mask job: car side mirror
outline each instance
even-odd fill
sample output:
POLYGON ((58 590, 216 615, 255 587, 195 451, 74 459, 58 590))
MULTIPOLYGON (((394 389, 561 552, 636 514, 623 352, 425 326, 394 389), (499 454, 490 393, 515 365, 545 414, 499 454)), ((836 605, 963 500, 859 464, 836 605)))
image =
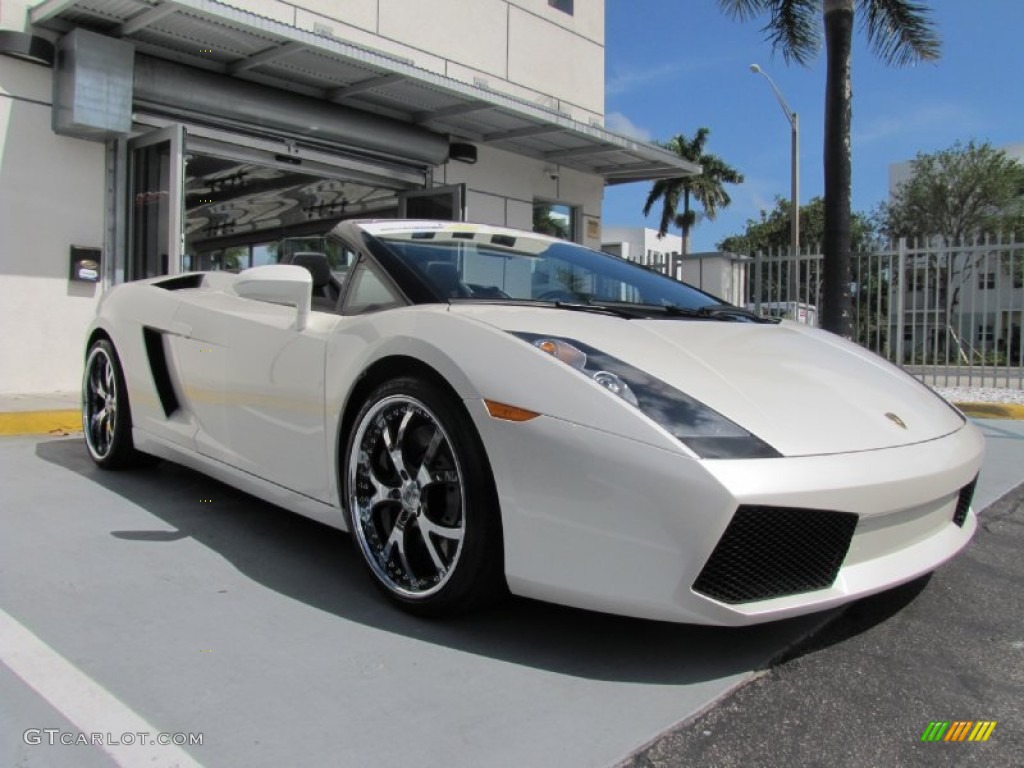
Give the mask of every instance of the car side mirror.
POLYGON ((289 306, 295 306, 297 310, 295 328, 300 332, 306 327, 311 309, 312 277, 309 271, 303 267, 292 265, 265 265, 255 267, 242 271, 235 280, 233 287, 236 295, 247 299, 289 306))

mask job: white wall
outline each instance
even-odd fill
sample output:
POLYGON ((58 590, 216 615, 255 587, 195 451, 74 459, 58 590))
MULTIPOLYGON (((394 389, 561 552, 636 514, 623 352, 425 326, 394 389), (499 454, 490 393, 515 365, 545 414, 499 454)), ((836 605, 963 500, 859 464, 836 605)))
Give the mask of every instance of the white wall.
POLYGON ((0 56, 0 246, 0 294, 3 298, 3 310, 0 314, 0 393, 38 393, 77 390, 80 383, 85 328, 94 312, 100 286, 68 281, 70 245, 102 247, 104 212, 104 145, 55 136, 50 127, 51 69, 0 56))
POLYGON ((524 157, 486 146, 480 146, 477 164, 469 164, 453 161, 438 169, 434 179, 437 184, 467 184, 467 219, 474 222, 531 230, 534 201, 561 203, 578 208, 581 215, 581 242, 589 247, 597 248, 601 245, 599 236, 588 236, 587 221, 595 222, 588 228, 592 232, 598 231, 603 193, 603 180, 599 177, 562 168, 558 169, 558 177, 554 179, 545 170, 550 164, 543 161, 524 157))
MULTIPOLYGON (((103 144, 56 136, 51 129, 52 70, 0 55, 0 289, 5 300, 0 319, 0 393, 77 391, 81 373, 84 330, 93 314, 101 286, 67 280, 69 246, 104 246, 105 156, 103 144)), ((497 91, 563 111, 582 122, 603 117, 604 0, 578 0, 573 16, 556 10, 545 0, 301 0, 297 4, 273 0, 226 0, 229 4, 305 30, 315 31, 411 60, 416 66, 470 83, 478 81, 497 91)), ((481 145, 477 165, 452 162, 437 170, 435 183, 466 183, 470 219, 529 229, 535 200, 571 205, 579 211, 580 240, 598 248, 603 182, 597 177, 561 168, 556 179, 544 172, 545 163, 481 145)), ((26 29, 27 0, 0 0, 0 29, 26 29)))
POLYGON ((656 230, 642 227, 604 227, 601 237, 602 245, 624 244, 623 256, 639 263, 646 264, 666 261, 669 255, 682 253, 682 241, 680 236, 669 233, 659 239, 656 230))
POLYGON ((27 30, 29 26, 27 22, 27 15, 26 10, 30 4, 25 0, 0 0, 0 29, 7 30, 27 30))
POLYGON ((482 81, 487 87, 546 107, 558 109, 583 122, 604 118, 604 0, 578 0, 572 16, 551 7, 546 0, 333 0, 298 0, 294 4, 273 0, 228 0, 229 4, 309 31, 327 31, 338 39, 412 61, 418 67, 468 83, 482 81))
POLYGON ((743 257, 721 252, 688 255, 681 262, 678 279, 697 287, 706 292, 735 305, 743 306, 746 301, 747 272, 745 267, 747 260, 743 257))

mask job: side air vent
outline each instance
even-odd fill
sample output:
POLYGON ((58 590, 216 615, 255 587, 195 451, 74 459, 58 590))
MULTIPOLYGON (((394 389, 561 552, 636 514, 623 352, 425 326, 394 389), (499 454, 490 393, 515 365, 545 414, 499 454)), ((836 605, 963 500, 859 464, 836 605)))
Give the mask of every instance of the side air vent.
POLYGON ((201 274, 196 273, 177 276, 155 282, 154 285, 166 290, 172 291, 198 288, 202 286, 205 276, 201 274))
POLYGON ((967 517, 976 487, 977 481, 977 475, 970 483, 961 489, 953 518, 953 522, 959 527, 963 527, 967 517))
POLYGON ((859 517, 852 513, 809 509, 756 506, 740 506, 692 587, 695 591, 729 604, 758 601, 823 589, 832 585, 845 558, 859 517))
POLYGON ((144 328, 143 332, 146 351, 149 365, 165 417, 169 417, 181 407, 174 391, 167 365, 163 334, 153 328, 144 328))

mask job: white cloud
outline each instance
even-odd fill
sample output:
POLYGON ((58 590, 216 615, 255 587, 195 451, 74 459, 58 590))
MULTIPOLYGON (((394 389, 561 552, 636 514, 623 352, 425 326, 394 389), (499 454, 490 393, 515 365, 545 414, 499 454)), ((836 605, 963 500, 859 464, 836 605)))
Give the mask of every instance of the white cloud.
POLYGON ((616 71, 606 80, 605 89, 607 95, 618 95, 648 84, 674 76, 685 68, 680 64, 665 64, 659 66, 646 69, 637 70, 626 68, 616 71))
POLYGON ((605 115, 605 126, 608 130, 628 137, 640 141, 651 141, 652 137, 652 133, 647 129, 636 125, 627 117, 623 114, 618 112, 612 112, 605 115))
POLYGON ((909 105, 900 114, 876 117, 861 128, 854 123, 852 142, 857 145, 864 145, 913 134, 928 134, 938 127, 944 127, 951 124, 956 125, 959 131, 968 133, 980 131, 985 127, 980 118, 953 104, 933 104, 914 107, 909 105))
POLYGON ((606 78, 605 87, 606 96, 614 96, 645 88, 663 81, 676 79, 716 70, 727 64, 735 63, 729 57, 717 56, 690 60, 679 60, 644 68, 634 68, 626 64, 613 65, 606 78))

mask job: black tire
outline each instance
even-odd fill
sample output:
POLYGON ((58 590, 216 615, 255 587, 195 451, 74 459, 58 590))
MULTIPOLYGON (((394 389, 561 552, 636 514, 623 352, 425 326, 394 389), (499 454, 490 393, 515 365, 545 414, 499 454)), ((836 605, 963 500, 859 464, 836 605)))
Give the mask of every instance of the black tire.
POLYGON ((102 339, 95 342, 89 349, 86 360, 82 388, 82 404, 83 428, 87 449, 94 463, 105 469, 118 469, 134 467, 149 463, 151 459, 134 448, 131 433, 131 416, 129 400, 120 362, 112 344, 108 340, 102 339))
POLYGON ((346 511, 354 545, 376 584, 401 608, 418 615, 452 616, 494 601, 506 593, 500 513, 494 482, 482 443, 463 405, 434 383, 415 377, 401 377, 382 384, 369 395, 356 416, 343 455, 341 473, 346 511))

